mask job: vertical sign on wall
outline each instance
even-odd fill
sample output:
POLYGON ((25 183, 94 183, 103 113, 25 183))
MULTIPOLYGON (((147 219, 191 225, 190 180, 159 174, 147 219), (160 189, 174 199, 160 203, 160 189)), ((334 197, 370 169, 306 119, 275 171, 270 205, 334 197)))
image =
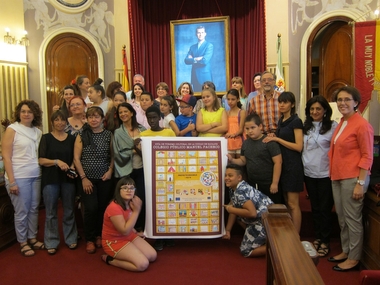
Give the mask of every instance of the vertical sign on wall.
POLYGON ((192 138, 188 140, 181 138, 167 138, 145 137, 142 140, 143 158, 146 189, 146 219, 145 236, 152 238, 162 237, 181 238, 212 238, 221 237, 224 232, 224 212, 223 208, 224 198, 224 174, 227 161, 226 154, 227 147, 225 138, 192 138))

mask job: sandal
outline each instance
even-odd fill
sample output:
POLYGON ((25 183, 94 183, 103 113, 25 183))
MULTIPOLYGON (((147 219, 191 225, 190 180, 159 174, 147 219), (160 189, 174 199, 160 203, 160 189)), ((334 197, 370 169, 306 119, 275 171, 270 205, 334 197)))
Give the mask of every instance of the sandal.
POLYGON ((114 258, 106 254, 105 254, 101 256, 102 261, 103 261, 108 265, 110 265, 109 261, 110 262, 114 260, 114 258))
POLYGON ((102 239, 99 235, 98 237, 97 235, 95 244, 97 248, 101 248, 102 246, 102 239))
POLYGON ((318 252, 319 257, 324 257, 328 254, 330 249, 329 248, 329 244, 321 243, 317 252, 318 252))
POLYGON ((20 250, 21 254, 25 257, 30 257, 35 255, 35 253, 33 249, 32 249, 28 243, 25 243, 25 244, 21 246, 20 250), (27 254, 28 252, 32 252, 31 254, 27 254), (22 250, 26 247, 29 247, 27 248, 24 250, 22 250))
POLYGON ((314 246, 317 251, 318 251, 319 248, 321 244, 321 239, 316 239, 313 243, 314 246))
POLYGON ((49 255, 55 255, 57 251, 57 249, 56 248, 52 248, 47 250, 49 255))
POLYGON ((45 247, 44 243, 40 242, 36 239, 35 242, 31 242, 31 240, 29 243, 31 248, 35 250, 41 250, 45 249, 45 247))
POLYGON ((68 248, 72 250, 76 249, 77 247, 77 243, 73 243, 73 244, 68 245, 68 248))

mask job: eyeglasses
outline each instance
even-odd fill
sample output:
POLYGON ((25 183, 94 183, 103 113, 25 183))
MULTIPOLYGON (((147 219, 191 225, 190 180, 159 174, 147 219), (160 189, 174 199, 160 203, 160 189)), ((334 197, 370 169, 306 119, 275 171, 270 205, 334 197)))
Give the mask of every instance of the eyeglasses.
POLYGON ((82 103, 74 103, 76 104, 72 103, 74 104, 70 104, 70 107, 78 107, 82 105, 82 103))
POLYGON ((97 115, 91 115, 86 118, 91 119, 96 119, 97 120, 103 118, 101 116, 97 115))
POLYGON ((125 192, 133 192, 137 189, 133 186, 121 186, 123 187, 119 188, 125 192))
POLYGON ((335 101, 338 103, 343 103, 341 102, 347 103, 354 100, 355 99, 347 98, 340 98, 335 101))
POLYGON ((191 106, 179 106, 180 109, 189 108, 191 106))
POLYGON ((166 89, 162 88, 157 88, 157 91, 166 91, 166 89))
POLYGON ((272 78, 267 78, 265 79, 261 79, 261 82, 271 82, 275 80, 272 78))

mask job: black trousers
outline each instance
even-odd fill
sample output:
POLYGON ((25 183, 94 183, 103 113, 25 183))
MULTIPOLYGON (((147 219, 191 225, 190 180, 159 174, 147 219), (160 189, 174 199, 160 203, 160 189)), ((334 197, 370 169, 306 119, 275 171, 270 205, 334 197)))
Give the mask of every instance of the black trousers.
POLYGON ((329 177, 321 178, 311 178, 304 175, 304 180, 308 194, 310 199, 312 211, 313 221, 315 233, 317 239, 321 239, 321 242, 327 244, 330 242, 330 238, 332 225, 332 208, 334 203, 333 199, 332 190, 332 186, 331 181, 329 177))

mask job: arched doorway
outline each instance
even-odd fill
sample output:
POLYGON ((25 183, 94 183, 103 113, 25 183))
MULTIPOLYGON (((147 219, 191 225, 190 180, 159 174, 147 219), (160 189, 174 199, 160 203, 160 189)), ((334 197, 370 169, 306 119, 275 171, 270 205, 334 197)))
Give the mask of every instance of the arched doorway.
POLYGON ((98 76, 98 58, 97 53, 93 45, 85 37, 75 33, 63 33, 54 37, 48 44, 46 48, 45 57, 46 83, 46 98, 48 114, 49 119, 54 105, 61 105, 63 99, 61 92, 65 85, 69 85, 74 78, 78 75, 86 74, 92 83, 98 76))
POLYGON ((330 101, 335 90, 345 85, 352 85, 354 81, 353 74, 353 45, 352 26, 348 23, 352 20, 348 17, 340 16, 333 19, 327 19, 321 22, 312 32, 308 40, 307 47, 307 100, 314 95, 321 95, 330 101))

